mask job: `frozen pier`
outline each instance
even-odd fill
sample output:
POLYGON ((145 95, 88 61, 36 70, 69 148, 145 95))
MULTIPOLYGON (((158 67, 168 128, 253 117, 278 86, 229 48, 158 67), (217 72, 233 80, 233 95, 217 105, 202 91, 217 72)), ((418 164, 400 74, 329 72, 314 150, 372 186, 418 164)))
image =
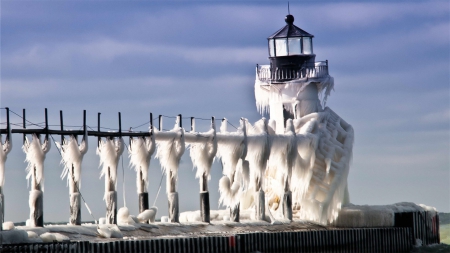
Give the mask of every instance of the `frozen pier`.
POLYGON ((114 232, 112 236, 121 238, 98 238, 96 225, 68 226, 59 225, 40 227, 19 227, 15 230, 2 232, 3 236, 16 231, 32 231, 38 234, 49 232, 65 236, 69 239, 61 242, 46 243, 4 244, 1 252, 74 252, 78 253, 128 252, 132 253, 157 252, 177 253, 202 252, 315 252, 409 252, 419 239, 426 244, 439 243, 439 232, 434 223, 425 223, 420 221, 422 217, 428 218, 429 213, 404 213, 396 216, 394 226, 382 227, 338 228, 305 221, 297 221, 275 224, 259 221, 219 222, 205 223, 201 222, 183 223, 164 223, 142 224, 123 226, 111 225, 114 232))

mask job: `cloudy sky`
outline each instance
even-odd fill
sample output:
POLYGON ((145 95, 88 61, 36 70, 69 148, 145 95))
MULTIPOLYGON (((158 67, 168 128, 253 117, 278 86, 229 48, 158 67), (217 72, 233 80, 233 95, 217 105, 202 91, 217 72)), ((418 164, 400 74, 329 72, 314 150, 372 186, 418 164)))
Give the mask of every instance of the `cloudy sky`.
MULTIPOLYGON (((253 122, 261 118, 256 109, 253 89, 256 64, 268 64, 267 37, 283 26, 287 8, 286 3, 267 1, 204 1, 200 2, 166 1, 1 1, 1 105, 21 115, 23 107, 27 110, 27 119, 36 123, 44 122, 44 108, 48 108, 50 124, 59 129, 59 110, 63 110, 66 129, 79 129, 82 123, 82 111, 87 109, 88 125, 96 128, 97 113, 102 112, 102 127, 117 128, 117 113, 121 111, 123 130, 148 122, 149 113, 171 116, 228 118, 235 126, 241 116, 253 122)), ((335 79, 335 89, 328 101, 328 105, 355 128, 355 137, 353 160, 348 181, 351 201, 356 204, 389 204, 408 201, 434 206, 444 212, 450 212, 450 151, 449 8, 449 1, 351 2, 304 1, 291 3, 290 11, 295 17, 295 24, 315 36, 313 41, 316 60, 329 60, 331 74, 335 79)), ((13 147, 6 163, 6 183, 4 191, 6 202, 5 220, 22 221, 28 218, 28 192, 24 162, 25 156, 21 149, 21 135, 15 134, 13 147)), ((69 217, 68 187, 60 178, 62 168, 58 151, 54 144, 45 161, 44 220, 49 221, 66 221, 69 217)), ((82 193, 97 219, 104 216, 103 183, 99 178, 98 158, 95 153, 95 138, 90 138, 90 149, 83 162, 82 193)), ((182 159, 178 187, 182 211, 198 209, 198 187, 188 153, 182 159)), ((128 159, 125 154, 119 168, 119 206, 123 205, 122 180, 124 174, 127 205, 134 215, 138 209, 134 172, 128 168, 128 159)), ((154 201, 161 177, 159 162, 153 160, 150 168, 151 178, 149 190, 150 204, 154 201)), ((221 174, 220 166, 215 164, 210 187, 212 208, 217 208, 218 194, 217 187, 221 174)), ((164 184, 156 203, 160 215, 167 215, 167 201, 164 184)), ((20 124, 23 120, 12 113, 11 122, 20 124)), ((168 118, 164 121, 165 128, 171 127, 174 119, 168 118)), ((83 207, 83 220, 93 220, 83 207)), ((5 122, 5 111, 1 109, 1 122, 5 122)), ((146 130, 146 125, 134 130, 146 130)))

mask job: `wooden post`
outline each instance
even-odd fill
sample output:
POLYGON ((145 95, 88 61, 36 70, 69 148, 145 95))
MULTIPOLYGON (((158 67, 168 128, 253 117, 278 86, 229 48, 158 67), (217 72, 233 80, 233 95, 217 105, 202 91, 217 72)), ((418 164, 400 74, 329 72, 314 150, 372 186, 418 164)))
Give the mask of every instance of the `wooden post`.
MULTIPOLYGON (((24 108, 23 110, 23 118, 22 116, 23 120, 23 128, 26 129, 26 112, 24 108)), ((26 139, 26 135, 24 132, 23 137, 23 144, 25 144, 26 139)))
POLYGON ((191 117, 191 132, 195 132, 195 118, 193 117, 191 117))
MULTIPOLYGON (((139 212, 141 213, 149 208, 148 192, 145 191, 138 194, 139 200, 139 212)), ((153 116, 151 112, 150 115, 150 132, 153 133, 153 116)), ((141 184, 145 186, 145 182, 143 178, 141 176, 141 184)))
POLYGON ((292 193, 291 191, 287 191, 284 193, 283 202, 283 214, 285 219, 288 219, 292 221, 293 217, 292 216, 292 193))
MULTIPOLYGON (((100 126, 100 117, 101 113, 99 111, 98 116, 98 132, 100 132, 101 131, 100 126)), ((98 139, 98 147, 99 147, 101 142, 101 138, 99 134, 98 139)))
POLYGON ((182 128, 182 115, 180 114, 178 114, 178 117, 179 127, 182 128))
MULTIPOLYGON (((64 111, 60 110, 60 128, 62 132, 64 130, 63 123, 63 112, 64 111)), ((64 143, 64 134, 61 134, 61 148, 64 143)))
MULTIPOLYGON (((176 190, 176 184, 177 178, 173 177, 172 175, 172 171, 169 169, 166 176, 167 177, 167 182, 169 185, 168 201, 169 207, 169 218, 170 222, 174 223, 178 223, 179 221, 179 201, 178 194, 176 190)), ((181 129, 182 125, 182 116, 180 113, 177 117, 178 123, 178 125, 181 129)))
MULTIPOLYGON (((1 224, 3 224, 4 220, 4 209, 5 211, 4 205, 5 201, 4 200, 3 189, 4 188, 0 187, 0 231, 2 231, 2 227, 1 224)), ((11 133, 9 114, 9 108, 7 107, 5 107, 6 111, 6 119, 7 123, 6 130, 6 138, 5 142, 11 141, 10 140, 10 131, 11 133)), ((0 143, 1 146, 4 143, 0 143)))
POLYGON ((256 206, 256 219, 260 220, 264 220, 265 218, 265 195, 263 190, 261 188, 260 190, 256 192, 255 200, 256 206))

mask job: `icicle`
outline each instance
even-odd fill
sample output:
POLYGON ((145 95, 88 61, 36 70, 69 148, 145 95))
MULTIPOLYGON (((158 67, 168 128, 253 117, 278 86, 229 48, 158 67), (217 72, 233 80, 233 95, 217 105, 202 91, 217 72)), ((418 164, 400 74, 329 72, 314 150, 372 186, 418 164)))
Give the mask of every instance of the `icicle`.
POLYGON ((85 137, 80 145, 78 145, 78 142, 75 136, 71 135, 69 138, 69 140, 65 139, 63 145, 57 142, 56 143, 57 148, 61 151, 62 158, 60 163, 64 165, 64 168, 60 178, 67 178, 67 183, 70 189, 70 193, 78 192, 76 188, 80 189, 81 185, 80 183, 81 175, 81 167, 83 156, 87 153, 88 147, 87 138, 85 137))
MULTIPOLYGON (((100 178, 105 176, 105 194, 110 191, 115 191, 117 183, 117 168, 120 157, 123 152, 124 146, 122 138, 112 139, 107 138, 101 141, 98 148, 96 153, 100 158, 100 165, 98 165, 102 167, 100 178)), ((106 195, 104 197, 106 200, 106 195)))
MULTIPOLYGON (((217 141, 215 127, 213 123, 211 130, 207 132, 196 134, 202 136, 204 140, 200 142, 196 142, 189 144, 190 155, 194 168, 197 168, 196 174, 196 178, 199 178, 202 183, 204 176, 208 181, 210 178, 210 170, 216 154, 217 150, 217 141)), ((202 191, 207 191, 207 189, 203 189, 202 191)))
POLYGON ((26 155, 26 161, 28 165, 26 169, 27 173, 27 177, 28 183, 31 178, 31 190, 39 190, 44 191, 44 162, 46 154, 50 148, 50 142, 46 139, 42 145, 41 142, 37 135, 33 133, 31 143, 27 137, 25 143, 22 148, 26 155))
MULTIPOLYGON (((12 148, 12 144, 11 140, 6 140, 4 144, 2 141, 2 137, 0 134, 0 146, 1 144, 0 153, 0 194, 2 193, 1 188, 2 190, 4 185, 5 179, 4 173, 5 169, 5 164, 7 157, 8 153, 10 152, 12 148)), ((1 204, 1 200, 0 202, 1 204)))
POLYGON ((247 155, 247 139, 245 119, 241 119, 239 129, 235 132, 232 133, 226 132, 226 128, 227 120, 222 121, 221 132, 217 134, 218 144, 218 148, 216 156, 222 161, 224 178, 223 176, 219 183, 219 190, 221 194, 219 201, 219 203, 231 208, 235 207, 239 201, 241 190, 241 185, 240 178, 237 172, 237 168, 238 162, 242 163, 247 155))
POLYGON ((137 190, 138 193, 142 193, 147 192, 148 186, 148 171, 150 163, 150 159, 154 152, 156 147, 155 142, 154 135, 147 137, 142 137, 134 138, 130 139, 130 146, 128 147, 128 151, 130 159, 130 164, 132 168, 134 168, 137 174, 136 180, 137 190))
MULTIPOLYGON (((178 176, 178 169, 181 157, 185 150, 184 129, 176 125, 170 132, 177 136, 169 140, 162 140, 157 142, 157 149, 156 158, 158 158, 162 169, 166 174, 167 180, 166 189, 167 193, 176 192, 176 183, 178 176)), ((156 134, 159 133, 155 129, 156 134)))

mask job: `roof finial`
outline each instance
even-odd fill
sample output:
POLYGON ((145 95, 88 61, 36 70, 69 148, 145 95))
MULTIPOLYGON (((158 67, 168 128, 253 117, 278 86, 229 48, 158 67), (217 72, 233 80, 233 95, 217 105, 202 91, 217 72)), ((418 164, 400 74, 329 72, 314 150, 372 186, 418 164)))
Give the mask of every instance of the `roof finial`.
POLYGON ((288 3, 288 14, 285 18, 285 22, 289 25, 292 25, 294 21, 294 17, 290 14, 290 9, 289 0, 288 3))

